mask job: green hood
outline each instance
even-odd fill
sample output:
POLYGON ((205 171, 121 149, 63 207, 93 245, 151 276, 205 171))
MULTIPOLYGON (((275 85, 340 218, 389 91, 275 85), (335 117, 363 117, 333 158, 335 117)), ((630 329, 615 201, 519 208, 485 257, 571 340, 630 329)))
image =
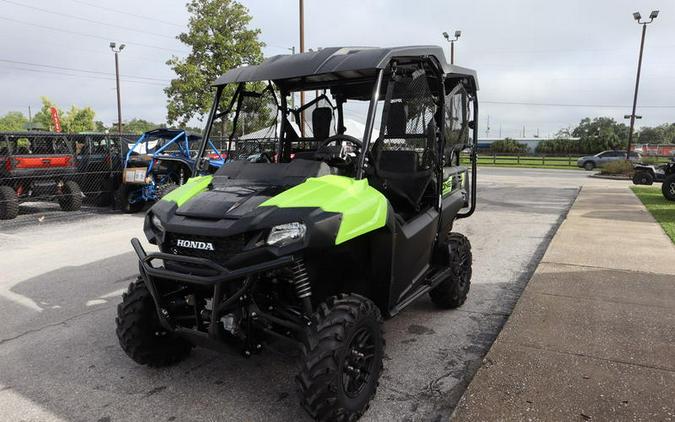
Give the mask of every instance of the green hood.
POLYGON ((175 202, 180 207, 199 193, 206 191, 213 177, 209 175, 210 176, 200 176, 191 178, 183 185, 175 189, 163 197, 162 200, 166 201, 175 202))
POLYGON ((274 206, 282 208, 317 207, 327 212, 333 212, 342 214, 342 218, 335 242, 339 244, 384 226, 386 222, 388 205, 386 198, 377 190, 369 186, 366 179, 358 180, 342 176, 329 175, 316 178, 309 178, 305 182, 279 194, 261 204, 260 206, 274 206))

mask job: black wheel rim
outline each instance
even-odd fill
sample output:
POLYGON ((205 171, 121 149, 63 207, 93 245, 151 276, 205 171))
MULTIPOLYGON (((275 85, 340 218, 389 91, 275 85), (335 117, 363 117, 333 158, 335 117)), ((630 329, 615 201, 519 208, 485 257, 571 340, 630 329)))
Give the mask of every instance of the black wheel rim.
POLYGON ((370 381, 375 359, 375 338, 369 327, 365 326, 358 329, 354 335, 347 349, 342 370, 342 385, 344 393, 351 398, 357 398, 370 381))

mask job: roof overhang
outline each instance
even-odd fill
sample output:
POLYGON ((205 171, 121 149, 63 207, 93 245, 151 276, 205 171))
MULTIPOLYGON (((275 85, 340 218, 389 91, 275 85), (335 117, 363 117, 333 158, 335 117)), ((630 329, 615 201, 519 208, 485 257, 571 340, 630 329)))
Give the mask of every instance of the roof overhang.
POLYGON ((271 80, 277 83, 287 80, 302 79, 320 80, 343 79, 355 79, 367 77, 374 75, 378 69, 385 68, 395 57, 433 57, 447 76, 465 77, 470 79, 477 91, 478 85, 475 71, 447 63, 442 48, 438 46, 404 46, 387 48, 365 47, 332 47, 313 52, 290 55, 279 55, 268 58, 260 64, 240 67, 230 70, 215 81, 213 86, 219 86, 232 83, 266 81, 271 80))

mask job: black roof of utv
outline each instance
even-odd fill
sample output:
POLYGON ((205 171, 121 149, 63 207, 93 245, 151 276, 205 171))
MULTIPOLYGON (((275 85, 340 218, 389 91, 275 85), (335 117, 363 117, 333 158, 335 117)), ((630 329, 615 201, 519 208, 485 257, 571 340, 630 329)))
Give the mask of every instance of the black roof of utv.
POLYGON ((263 81, 271 80, 279 82, 301 79, 312 82, 340 79, 360 78, 373 75, 377 69, 381 69, 387 66, 393 57, 421 57, 430 56, 436 59, 445 74, 469 78, 477 90, 476 71, 447 63, 442 48, 438 46, 402 46, 386 48, 364 47, 330 47, 314 52, 310 52, 292 55, 279 55, 268 58, 258 65, 245 66, 230 70, 215 81, 215 86, 231 83, 263 81))

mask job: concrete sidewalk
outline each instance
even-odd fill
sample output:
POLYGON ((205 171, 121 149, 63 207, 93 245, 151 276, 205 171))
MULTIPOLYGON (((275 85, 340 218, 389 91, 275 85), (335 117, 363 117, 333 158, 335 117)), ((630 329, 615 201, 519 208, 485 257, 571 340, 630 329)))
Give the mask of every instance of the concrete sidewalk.
POLYGON ((665 421, 675 420, 675 246, 628 188, 585 186, 582 190, 507 322, 458 405, 453 416, 455 421, 532 420, 626 420, 665 421))

